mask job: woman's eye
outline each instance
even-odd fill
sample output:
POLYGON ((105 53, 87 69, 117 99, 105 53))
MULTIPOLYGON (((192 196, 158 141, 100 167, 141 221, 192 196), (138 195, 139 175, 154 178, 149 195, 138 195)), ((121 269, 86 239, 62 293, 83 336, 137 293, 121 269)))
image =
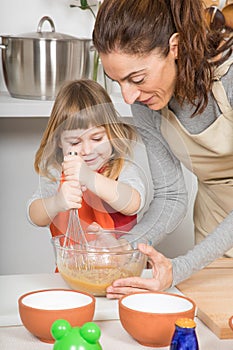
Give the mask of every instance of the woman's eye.
POLYGON ((140 84, 144 82, 144 78, 143 78, 139 80, 134 79, 134 80, 131 81, 135 84, 140 84))
POLYGON ((71 147, 72 146, 77 145, 81 142, 77 141, 74 141, 76 142, 70 142, 71 147))
POLYGON ((132 77, 131 79, 132 83, 137 84, 143 83, 145 78, 143 75, 143 77, 141 76, 139 77, 132 77))

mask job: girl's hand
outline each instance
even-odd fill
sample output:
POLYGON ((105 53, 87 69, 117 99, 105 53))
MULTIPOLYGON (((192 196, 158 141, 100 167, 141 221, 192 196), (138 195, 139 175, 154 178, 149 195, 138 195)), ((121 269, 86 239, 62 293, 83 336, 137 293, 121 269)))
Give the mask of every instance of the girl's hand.
POLYGON ((106 230, 108 229, 103 229, 98 223, 94 222, 87 227, 86 232, 87 234, 96 236, 96 239, 89 242, 90 246, 94 247, 103 248, 112 248, 112 252, 115 248, 115 251, 124 250, 128 250, 133 249, 127 240, 123 238, 117 239, 114 236, 114 229, 106 230))
POLYGON ((90 177, 93 172, 86 164, 85 162, 80 156, 76 155, 68 155, 64 157, 64 160, 62 164, 63 173, 66 181, 70 181, 74 180, 75 181, 79 181, 82 186, 85 186, 87 181, 90 177))
POLYGON ((60 189, 57 194, 56 199, 56 204, 58 208, 58 212, 65 211, 71 209, 79 209, 82 205, 81 206, 82 198, 82 192, 81 187, 78 181, 66 181, 64 182, 63 182, 60 189))
POLYGON ((124 295, 134 292, 149 291, 162 291, 170 287, 172 283, 173 278, 172 273, 172 264, 170 260, 160 253, 155 250, 152 246, 146 245, 142 243, 138 245, 139 250, 148 256, 149 262, 152 266, 153 278, 132 277, 121 279, 114 281, 112 285, 107 288, 107 293, 106 297, 110 299, 118 299, 124 295))

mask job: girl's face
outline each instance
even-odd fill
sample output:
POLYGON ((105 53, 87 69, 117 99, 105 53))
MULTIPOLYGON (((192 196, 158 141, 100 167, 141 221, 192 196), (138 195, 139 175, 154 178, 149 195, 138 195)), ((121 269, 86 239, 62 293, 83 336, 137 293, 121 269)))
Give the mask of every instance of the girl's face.
POLYGON ((63 155, 67 155, 71 151, 76 151, 79 155, 93 171, 97 171, 110 159, 112 152, 112 146, 107 136, 105 128, 101 126, 102 127, 93 127, 86 129, 66 130, 62 132, 60 145, 63 151, 63 155))
POLYGON ((146 105, 153 110, 159 110, 167 105, 173 94, 175 86, 177 70, 175 61, 177 56, 177 46, 175 45, 173 50, 170 50, 169 54, 165 57, 161 56, 156 49, 147 55, 131 55, 116 51, 106 54, 100 54, 101 59, 106 73, 112 80, 118 82, 121 88, 122 95, 126 103, 131 104, 138 101, 146 105))

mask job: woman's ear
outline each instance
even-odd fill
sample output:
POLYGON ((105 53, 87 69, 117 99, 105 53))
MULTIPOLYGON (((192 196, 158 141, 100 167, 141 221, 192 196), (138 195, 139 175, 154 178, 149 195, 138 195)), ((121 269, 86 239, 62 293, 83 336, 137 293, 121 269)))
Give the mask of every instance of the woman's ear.
POLYGON ((169 42, 170 52, 172 53, 175 59, 179 58, 178 57, 178 48, 179 38, 179 34, 177 33, 175 33, 170 37, 169 42))

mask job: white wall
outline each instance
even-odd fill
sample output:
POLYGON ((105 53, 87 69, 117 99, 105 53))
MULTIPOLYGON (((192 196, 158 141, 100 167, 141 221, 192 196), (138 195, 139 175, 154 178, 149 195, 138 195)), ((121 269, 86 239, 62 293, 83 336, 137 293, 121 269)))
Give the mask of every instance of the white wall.
POLYGON ((1 206, 0 215, 0 274, 43 272, 50 272, 54 271, 54 256, 49 234, 48 230, 44 228, 36 228, 29 224, 26 217, 26 203, 37 186, 38 178, 33 169, 33 161, 35 152, 38 147, 41 136, 47 122, 47 118, 0 118, 0 158, 1 170, 0 193, 0 202, 1 206))
MULTIPOLYGON (((38 179, 33 168, 34 155, 37 148, 43 131, 47 122, 47 118, 0 118, 0 158, 1 170, 0 195, 0 274, 28 273, 37 272, 49 272, 54 271, 54 256, 49 233, 47 229, 33 227, 27 222, 25 209, 27 201, 36 187, 38 179)), ((82 37, 91 37, 93 18, 89 12, 78 9, 69 9, 69 0, 1 0, 0 21, 0 35, 10 35, 36 31, 39 20, 43 15, 48 15, 54 20, 57 32, 65 33, 82 37)), ((195 178, 186 170, 185 176, 190 196, 189 208, 186 218, 178 228, 159 246, 159 250, 172 257, 183 253, 193 246, 193 235, 192 212, 193 200, 196 189, 195 178)), ((1 69, 0 70, 0 92, 6 90, 1 69)))

